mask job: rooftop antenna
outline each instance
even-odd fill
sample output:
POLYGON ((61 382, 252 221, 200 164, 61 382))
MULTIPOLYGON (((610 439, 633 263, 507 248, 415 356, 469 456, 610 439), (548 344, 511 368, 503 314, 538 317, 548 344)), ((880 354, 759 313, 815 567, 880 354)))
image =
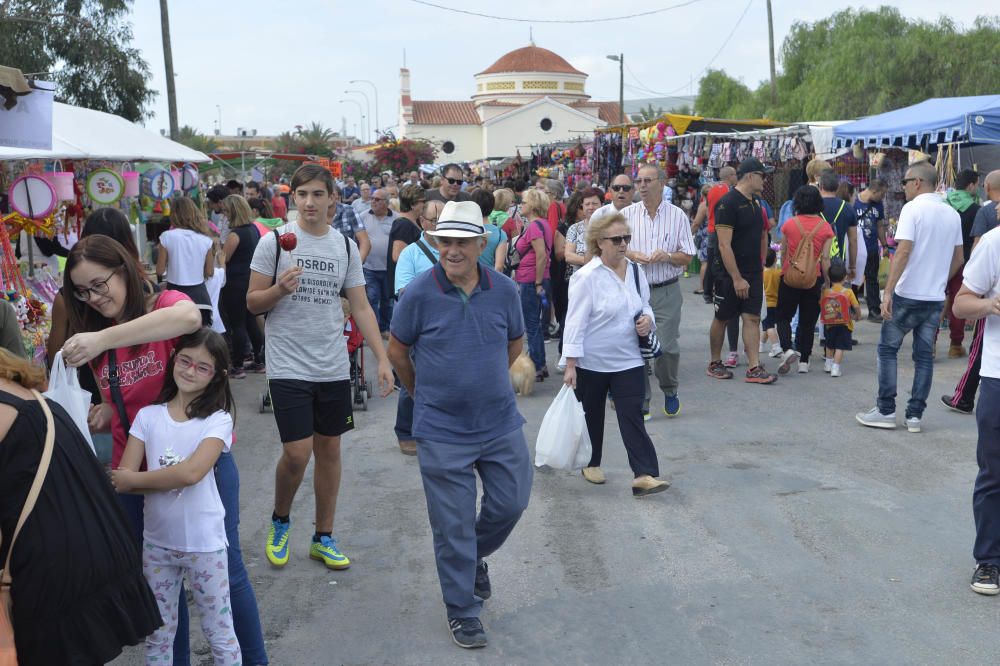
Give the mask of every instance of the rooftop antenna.
POLYGON ((403 68, 406 68, 406 50, 404 47, 403 52, 403 68))

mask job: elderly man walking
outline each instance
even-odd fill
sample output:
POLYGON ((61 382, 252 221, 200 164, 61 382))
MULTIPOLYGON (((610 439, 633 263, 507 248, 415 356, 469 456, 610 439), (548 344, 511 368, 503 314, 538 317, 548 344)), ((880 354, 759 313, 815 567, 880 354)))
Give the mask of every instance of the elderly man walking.
POLYGON ((424 231, 434 239, 441 260, 409 283, 399 301, 391 326, 389 357, 404 387, 414 400, 412 427, 433 536, 437 567, 452 638, 462 648, 484 647, 488 640, 479 618, 484 600, 492 595, 485 559, 504 543, 528 505, 533 471, 508 370, 521 351, 525 329, 517 286, 508 278, 477 261, 486 243, 482 212, 474 202, 450 202, 445 205, 434 231, 424 231), (476 470, 483 485, 480 513, 476 515, 476 470))
MULTIPOLYGON (((663 411, 669 418, 680 414, 681 404, 678 397, 679 329, 683 299, 678 279, 696 252, 688 218, 682 209, 663 198, 663 174, 657 166, 648 165, 640 168, 636 180, 641 201, 621 209, 631 232, 628 258, 643 266, 650 288, 650 304, 654 312, 657 334, 660 340, 663 354, 654 361, 655 373, 665 397, 663 411)), ((647 375, 643 416, 648 420, 651 391, 647 375)))
POLYGON ((909 432, 920 432, 922 418, 933 377, 933 346, 944 303, 946 283, 957 273, 963 262, 963 244, 960 215, 936 194, 937 172, 928 162, 921 162, 910 167, 903 180, 904 193, 908 201, 901 211, 895 236, 897 249, 893 258, 882 304, 883 321, 878 349, 878 390, 876 406, 867 412, 858 413, 855 419, 864 426, 888 429, 896 428, 897 356, 905 334, 913 332, 913 356, 915 367, 911 396, 906 407, 905 422, 909 432))

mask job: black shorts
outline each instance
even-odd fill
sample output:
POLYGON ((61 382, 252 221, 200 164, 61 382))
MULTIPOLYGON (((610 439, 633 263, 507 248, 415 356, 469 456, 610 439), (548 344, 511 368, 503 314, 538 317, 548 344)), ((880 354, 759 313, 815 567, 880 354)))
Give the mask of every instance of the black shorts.
POLYGON ((728 321, 743 313, 760 317, 764 296, 763 278, 762 273, 751 274, 743 277, 750 284, 748 299, 738 299, 733 282, 728 272, 724 271, 716 277, 714 292, 715 318, 722 321, 728 321))
POLYGON ((836 325, 824 326, 823 333, 826 349, 850 351, 853 347, 852 340, 852 334, 847 325, 840 324, 836 325))
POLYGON ((269 383, 271 401, 281 441, 285 443, 307 439, 315 433, 325 436, 338 436, 354 428, 352 405, 352 391, 350 381, 314 382, 290 379, 271 379, 269 383))

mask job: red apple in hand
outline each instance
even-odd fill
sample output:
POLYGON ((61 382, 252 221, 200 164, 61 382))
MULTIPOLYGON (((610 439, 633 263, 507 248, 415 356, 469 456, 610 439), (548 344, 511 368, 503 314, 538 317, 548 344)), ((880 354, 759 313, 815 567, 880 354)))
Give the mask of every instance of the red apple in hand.
POLYGON ((297 238, 295 234, 290 232, 279 235, 279 241, 281 248, 285 251, 290 252, 296 248, 297 244, 297 238))

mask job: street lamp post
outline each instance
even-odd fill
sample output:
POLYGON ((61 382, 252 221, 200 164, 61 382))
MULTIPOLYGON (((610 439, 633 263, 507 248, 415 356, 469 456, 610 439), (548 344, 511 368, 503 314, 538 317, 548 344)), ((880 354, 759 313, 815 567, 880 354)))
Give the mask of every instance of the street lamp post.
POLYGON ((220 137, 223 133, 222 126, 222 112, 221 105, 216 105, 218 116, 218 123, 220 137))
POLYGON ((363 133, 366 133, 364 126, 365 117, 364 110, 359 101, 352 99, 340 99, 338 103, 350 103, 355 104, 358 108, 361 121, 361 128, 363 133))
POLYGON ((610 60, 615 61, 619 63, 620 75, 619 98, 619 125, 624 124, 624 100, 623 96, 624 82, 624 57, 621 53, 618 55, 611 55, 605 56, 610 60))
POLYGON ((365 100, 367 110, 367 114, 369 121, 368 133, 366 136, 366 140, 371 140, 371 129, 370 124, 371 114, 370 99, 364 91, 356 90, 350 89, 352 90, 345 90, 343 94, 359 94, 363 96, 365 100))
POLYGON ((369 80, 350 80, 349 84, 361 83, 365 83, 371 86, 374 92, 375 102, 375 120, 376 124, 375 133, 376 142, 380 136, 381 128, 379 119, 378 96, 377 88, 374 83, 369 80))

